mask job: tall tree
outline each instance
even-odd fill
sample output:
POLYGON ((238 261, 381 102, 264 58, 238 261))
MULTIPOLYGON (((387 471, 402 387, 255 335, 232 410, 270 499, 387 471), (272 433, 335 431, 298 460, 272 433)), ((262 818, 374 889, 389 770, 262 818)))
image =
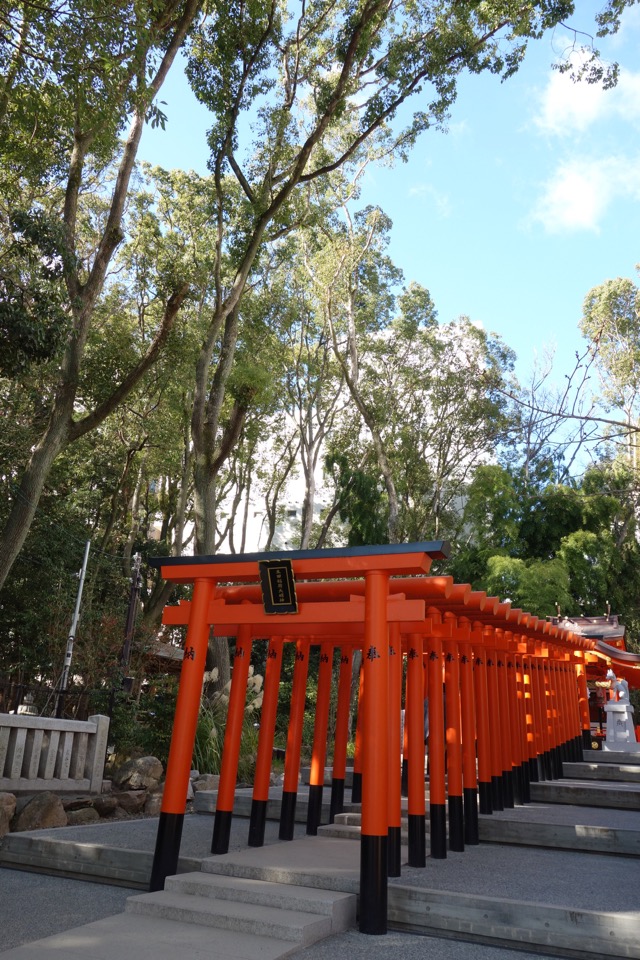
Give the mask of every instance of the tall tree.
MULTIPOLYGON (((166 289, 161 319, 132 367, 124 371, 103 401, 91 409, 77 410, 77 396, 86 344, 112 260, 123 238, 122 226, 136 155, 146 119, 156 111, 155 99, 201 7, 200 0, 145 0, 112 8, 86 0, 70 0, 61 4, 27 3, 3 4, 0 46, 3 80, 0 95, 0 184, 2 196, 2 243, 6 257, 28 242, 38 247, 42 258, 60 260, 59 280, 69 324, 57 358, 59 368, 39 434, 25 465, 0 540, 0 588, 24 542, 53 463, 64 448, 99 425, 127 395, 157 358, 189 289, 184 279, 166 289), (83 209, 86 195, 110 189, 100 181, 107 169, 112 171, 113 183, 101 215, 87 232, 83 209), (130 130, 121 148, 119 136, 127 120, 130 130)), ((43 298, 19 289, 25 274, 12 260, 6 269, 1 298, 15 310, 21 309, 34 329, 51 330, 51 319, 43 315, 43 298)))

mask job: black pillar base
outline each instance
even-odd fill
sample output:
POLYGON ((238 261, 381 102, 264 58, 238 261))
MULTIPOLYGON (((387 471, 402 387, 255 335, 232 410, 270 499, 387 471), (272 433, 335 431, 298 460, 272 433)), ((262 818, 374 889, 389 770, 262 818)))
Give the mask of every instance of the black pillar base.
POLYGON ((332 780, 330 806, 329 822, 333 823, 337 814, 343 812, 344 808, 344 796, 345 782, 344 778, 334 778, 332 780))
POLYGON ((471 845, 477 845, 479 841, 478 802, 478 796, 476 788, 470 788, 464 787, 463 792, 464 822, 464 839, 466 844, 471 845))
POLYGON ((539 769, 538 758, 537 757, 533 758, 530 758, 528 762, 529 772, 529 782, 539 782, 539 769))
POLYGON ((523 788, 522 783, 522 770, 520 765, 513 767, 512 773, 513 787, 513 797, 515 805, 522 805, 522 799, 523 788))
POLYGON ((322 803, 323 785, 311 785, 309 789, 306 834, 316 836, 317 830, 320 824, 322 803))
POLYGON ((592 750, 592 736, 590 730, 583 729, 582 734, 582 748, 588 750, 592 750))
POLYGON ((500 811, 504 809, 502 776, 492 776, 491 781, 491 791, 492 807, 494 811, 500 811))
POLYGON ((224 811, 217 809, 215 813, 214 826, 211 848, 211 854, 226 854, 229 849, 230 834, 232 821, 232 811, 224 811))
POLYGON ((504 809, 511 809, 515 807, 514 794, 513 771, 509 770, 507 771, 503 771, 502 776, 503 798, 504 809))
POLYGON ((401 796, 405 798, 408 797, 408 760, 404 757, 402 761, 401 776, 401 796))
POLYGON ((264 839, 266 819, 267 801, 253 799, 251 809, 249 831, 248 842, 248 846, 256 847, 260 847, 264 845, 264 839))
POLYGON ((449 850, 456 852, 464 852, 464 829, 463 800, 462 796, 450 796, 448 798, 449 841, 449 850))
POLYGON ((383 935, 387 933, 387 836, 374 836, 362 835, 361 840, 360 883, 360 906, 359 931, 364 934, 375 935, 383 935))
POLYGON ((550 751, 545 751, 542 756, 543 760, 544 778, 546 780, 552 781, 554 778, 552 757, 550 751))
POLYGON ((165 813, 161 812, 159 818, 157 837, 149 889, 152 892, 163 890, 166 877, 176 874, 177 869, 184 818, 184 814, 165 813))
POLYGON ((478 786, 479 802, 479 810, 480 814, 493 814, 492 795, 492 784, 489 782, 479 782, 478 786))
POLYGON ((413 867, 424 868, 426 865, 426 830, 425 817, 421 815, 408 814, 408 864, 413 867))
POLYGON ((388 851, 387 855, 388 861, 387 867, 389 877, 397 877, 401 876, 401 827, 388 827, 388 851))
POLYGON ((289 841, 294 839, 295 818, 295 814, 297 799, 297 793, 294 791, 283 791, 282 796, 279 831, 279 839, 289 841))
POLYGON ((361 803, 362 799, 362 772, 354 772, 352 782, 352 794, 351 799, 352 803, 361 803))
POLYGON ((445 859, 447 855, 446 850, 446 804, 430 804, 430 838, 431 858, 436 859, 445 859))
POLYGON ((521 774, 521 788, 522 792, 521 799, 522 804, 527 804, 531 802, 530 787, 530 771, 529 764, 526 760, 520 768, 521 774))

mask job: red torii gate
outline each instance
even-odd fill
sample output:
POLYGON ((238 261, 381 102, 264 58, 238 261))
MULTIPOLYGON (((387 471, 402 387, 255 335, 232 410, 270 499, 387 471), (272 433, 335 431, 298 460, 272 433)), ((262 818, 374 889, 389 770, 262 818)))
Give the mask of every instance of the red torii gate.
POLYGON ((282 840, 293 836, 309 644, 322 644, 307 824, 307 833, 316 833, 320 819, 333 648, 342 648, 331 808, 333 816, 343 805, 351 650, 357 646, 364 651, 353 794, 361 792, 362 814, 360 889, 360 931, 366 933, 386 933, 387 875, 400 875, 400 715, 403 654, 407 659, 405 746, 409 823, 409 864, 425 865, 425 814, 423 700, 429 693, 431 857, 446 857, 447 799, 450 849, 464 849, 464 842, 477 843, 478 793, 483 814, 527 800, 529 780, 558 776, 562 757, 577 756, 589 725, 584 676, 576 648, 588 649, 589 642, 444 577, 426 577, 433 559, 448 556, 447 542, 229 556, 168 558, 154 562, 168 581, 194 584, 193 601, 165 609, 164 623, 187 624, 185 650, 150 888, 161 889, 166 876, 176 871, 209 632, 237 637, 212 848, 213 853, 227 852, 252 638, 270 636, 248 844, 258 846, 263 843, 282 644, 297 643, 280 827, 282 840), (300 606, 295 614, 266 614, 260 603, 259 564, 281 560, 291 562, 300 606), (445 728, 443 681, 447 699, 447 723, 445 728))

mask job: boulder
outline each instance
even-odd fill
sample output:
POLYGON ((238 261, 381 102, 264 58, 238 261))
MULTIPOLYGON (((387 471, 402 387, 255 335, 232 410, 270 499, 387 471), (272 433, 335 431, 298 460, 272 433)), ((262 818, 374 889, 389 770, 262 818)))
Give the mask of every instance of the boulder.
POLYGON ((16 798, 13 794, 5 792, 0 792, 0 838, 9 832, 11 819, 14 815, 16 807, 16 798))
POLYGON ((70 811, 75 811, 92 806, 92 799, 88 796, 84 796, 80 797, 61 797, 63 806, 68 815, 70 811))
POLYGON ((202 790, 210 791, 214 791, 218 790, 220 777, 219 775, 207 774, 201 776, 193 782, 193 788, 196 793, 202 790))
POLYGON ((118 806, 117 798, 111 794, 103 794, 93 798, 93 808, 96 810, 100 817, 108 817, 114 814, 118 806))
POLYGON ((47 791, 29 798, 20 811, 15 815, 10 828, 16 832, 35 830, 46 828, 67 826, 67 816, 60 798, 54 794, 47 791))
POLYGON ((100 815, 93 807, 89 806, 81 808, 67 811, 68 826, 73 826, 93 823, 100 820, 100 815))
POLYGON ((112 778, 114 785, 124 790, 141 790, 156 787, 162 778, 163 770, 161 762, 156 757, 143 757, 129 760, 115 772, 112 778))
POLYGON ((142 811, 146 801, 148 793, 147 790, 131 790, 129 791, 123 791, 113 794, 117 801, 119 807, 129 814, 136 814, 142 811))
POLYGON ((144 811, 145 815, 154 817, 159 815, 161 811, 162 797, 162 790, 158 791, 154 791, 149 793, 144 806, 144 811))

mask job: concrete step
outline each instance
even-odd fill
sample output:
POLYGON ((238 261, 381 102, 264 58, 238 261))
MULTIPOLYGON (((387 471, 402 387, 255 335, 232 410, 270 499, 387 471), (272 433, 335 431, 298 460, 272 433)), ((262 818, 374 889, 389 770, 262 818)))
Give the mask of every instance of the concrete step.
POLYGON ((331 917, 282 908, 276 909, 263 905, 190 895, 164 890, 132 897, 127 902, 126 912, 177 921, 209 926, 284 941, 293 941, 300 945, 307 945, 332 934, 331 917))
MULTIPOLYGON (((629 857, 640 857, 640 830, 586 823, 578 824, 553 823, 546 820, 543 812, 537 820, 509 818, 509 811, 504 811, 497 815, 480 815, 478 831, 480 842, 537 847, 544 847, 593 853, 612 854, 629 857)), ((351 840, 360 840, 360 815, 352 813, 337 814, 334 824, 319 827, 319 836, 351 840)), ((407 823, 403 819, 401 835, 404 845, 408 840, 407 823)), ((426 837, 431 832, 428 815, 425 824, 426 837)))
POLYGON ((195 872, 167 878, 164 889, 175 893, 225 901, 232 901, 312 914, 330 918, 332 934, 354 927, 356 920, 356 897, 351 894, 238 877, 195 872))
POLYGON ((588 762, 594 761, 600 763, 635 765, 640 765, 640 752, 634 752, 606 750, 583 750, 583 759, 588 762))
MULTIPOLYGON (((136 888, 148 889, 154 852, 118 848, 69 840, 60 840, 50 837, 40 837, 24 833, 10 833, 3 838, 0 847, 0 866, 19 869, 36 870, 46 873, 89 880, 94 879, 136 888)), ((199 870, 201 859, 180 857, 178 864, 179 872, 199 870)))
POLYGON ((448 936, 577 958, 640 958, 640 920, 637 913, 624 913, 578 909, 544 903, 527 902, 429 889, 411 889, 411 896, 399 885, 390 885, 388 896, 388 920, 392 928, 438 936, 448 936))
POLYGON ((191 960, 265 960, 278 960, 300 950, 299 943, 218 928, 213 935, 211 928, 204 925, 168 920, 159 917, 123 913, 57 934, 51 937, 15 948, 2 954, 2 960, 44 960, 56 957, 65 960, 107 960, 117 957, 139 960, 174 960, 185 955, 191 960))
POLYGON ((530 788, 531 800, 535 802, 569 804, 576 806, 605 807, 617 809, 627 809, 640 810, 640 784, 619 783, 615 786, 605 783, 594 782, 588 784, 578 781, 566 780, 531 783, 530 788))
POLYGON ((640 783, 640 766, 633 764, 602 763, 595 761, 586 761, 582 762, 563 762, 563 773, 566 778, 594 781, 612 781, 632 783, 640 783))
MULTIPOLYGON (((195 813, 215 813, 217 801, 217 791, 197 791, 194 798, 193 807, 195 813)), ((252 802, 251 791, 237 791, 234 802, 234 816, 249 818, 251 814, 252 802)), ((266 811, 266 820, 279 820, 281 805, 282 788, 272 788, 269 792, 266 811)), ((295 823, 306 823, 308 807, 308 794, 302 790, 297 797, 295 813, 295 823)), ((325 787, 321 809, 321 822, 328 822, 330 809, 331 790, 325 787)))

